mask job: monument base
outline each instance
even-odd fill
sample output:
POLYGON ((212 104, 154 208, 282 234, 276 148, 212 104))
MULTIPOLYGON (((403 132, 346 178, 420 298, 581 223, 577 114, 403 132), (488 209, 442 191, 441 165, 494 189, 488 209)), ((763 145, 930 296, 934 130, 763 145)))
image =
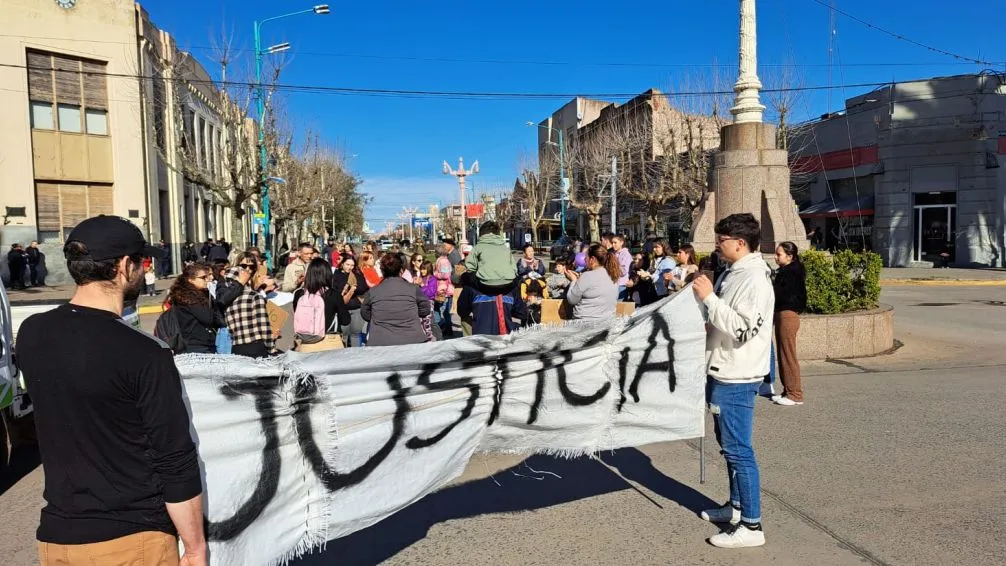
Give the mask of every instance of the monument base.
POLYGON ((710 181, 710 191, 706 196, 693 230, 692 241, 697 251, 709 253, 715 248, 716 239, 714 227, 719 220, 736 213, 752 213, 761 225, 761 252, 772 254, 778 244, 785 241, 793 241, 801 251, 809 248, 805 230, 790 192, 790 175, 787 150, 776 149, 776 128, 769 124, 752 122, 726 125, 721 131, 721 150, 714 155, 710 181))

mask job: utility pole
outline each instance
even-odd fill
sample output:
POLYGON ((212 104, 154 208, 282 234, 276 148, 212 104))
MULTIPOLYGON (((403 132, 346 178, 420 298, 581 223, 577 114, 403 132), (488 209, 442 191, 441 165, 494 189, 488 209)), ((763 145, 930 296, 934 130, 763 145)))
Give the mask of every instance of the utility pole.
POLYGON ((468 244, 466 236, 465 178, 468 176, 479 173, 479 165, 477 160, 473 163, 471 168, 466 171, 463 161, 463 157, 459 157, 459 166, 457 170, 452 169, 448 163, 444 160, 442 174, 455 176, 458 179, 460 192, 461 218, 460 224, 461 228, 461 237, 459 242, 462 246, 468 244))
POLYGON ((617 206, 617 158, 612 155, 611 162, 611 233, 617 233, 617 215, 616 210, 617 206))
MULTIPOLYGON (((403 213, 409 222, 409 238, 412 242, 414 238, 413 226, 414 224, 415 214, 419 209, 405 207, 403 209, 403 213)), ((404 229, 403 234, 404 236, 404 229)))

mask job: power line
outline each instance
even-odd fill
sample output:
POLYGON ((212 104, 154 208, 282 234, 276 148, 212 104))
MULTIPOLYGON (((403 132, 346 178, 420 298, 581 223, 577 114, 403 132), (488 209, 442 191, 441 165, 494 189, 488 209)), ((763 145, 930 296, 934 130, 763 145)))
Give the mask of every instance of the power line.
MULTIPOLYGON (((563 66, 588 67, 637 68, 737 68, 737 64, 707 63, 658 63, 652 62, 540 60, 480 58, 426 57, 403 55, 386 55, 343 52, 303 51, 297 50, 296 55, 303 56, 377 60, 441 63, 456 63, 506 65, 563 66)), ((847 63, 845 67, 881 68, 904 67, 923 67, 953 64, 970 65, 974 60, 969 60, 953 63, 927 62, 867 62, 847 63)), ((759 62, 759 68, 826 68, 830 65, 826 63, 769 63, 759 62)), ((191 45, 180 49, 212 52, 245 53, 253 53, 254 49, 244 48, 224 48, 200 45, 191 45)), ((10 34, 0 34, 0 37, 14 37, 28 39, 61 41, 67 38, 40 36, 29 36, 10 34)), ((130 42, 90 39, 73 39, 77 42, 123 45, 130 45, 130 42)), ((993 65, 1001 65, 1005 62, 986 64, 993 65)), ((940 54, 949 54, 937 49, 940 54)))
MULTIPOLYGON (((380 96, 396 98, 429 98, 475 100, 479 99, 496 100, 534 100, 567 99, 579 97, 618 99, 624 99, 648 96, 667 99, 676 98, 716 96, 730 96, 735 93, 731 90, 663 92, 651 94, 647 92, 612 92, 588 93, 460 91, 395 89, 327 86, 321 85, 296 85, 280 83, 269 85, 269 89, 292 93, 323 94, 359 96, 380 96)), ((64 69, 39 69, 90 76, 149 81, 167 81, 197 85, 202 84, 218 88, 255 88, 257 84, 250 82, 174 77, 168 78, 157 76, 64 69)), ((764 88, 761 93, 807 92, 855 88, 874 88, 896 84, 891 81, 827 85, 800 86, 784 88, 764 88)), ((922 79, 918 81, 897 81, 901 83, 927 81, 932 82, 957 79, 951 76, 922 79)), ((0 63, 0 68, 28 69, 24 64, 0 63)), ((919 100, 929 100, 932 96, 923 96, 919 100)))
MULTIPOLYGON (((637 92, 568 93, 530 92, 500 92, 421 90, 303 85, 275 84, 268 87, 273 90, 288 92, 346 95, 359 95, 424 98, 479 99, 509 100, 516 99, 546 100, 551 99, 566 99, 578 97, 605 98, 632 98, 642 95, 637 92)), ((162 80, 193 84, 203 84, 220 88, 228 87, 237 88, 253 88, 258 86, 253 82, 230 81, 218 81, 204 79, 177 77, 168 78, 156 76, 67 69, 37 69, 91 76, 101 76, 145 81, 162 80)), ((883 86, 889 82, 872 82, 844 85, 825 85, 762 89, 761 93, 818 91, 844 87, 851 88, 861 88, 883 86)), ((732 89, 723 91, 698 91, 664 92, 652 96, 671 98, 697 96, 718 96, 733 95, 732 89)), ((27 65, 7 63, 0 63, 0 67, 22 69, 28 69, 27 65)))
POLYGON ((991 67, 1000 66, 1003 64, 983 60, 961 55, 929 45, 873 24, 863 19, 837 8, 832 4, 827 3, 823 0, 810 0, 813 2, 867 27, 880 32, 894 38, 936 53, 944 55, 966 62, 991 67))

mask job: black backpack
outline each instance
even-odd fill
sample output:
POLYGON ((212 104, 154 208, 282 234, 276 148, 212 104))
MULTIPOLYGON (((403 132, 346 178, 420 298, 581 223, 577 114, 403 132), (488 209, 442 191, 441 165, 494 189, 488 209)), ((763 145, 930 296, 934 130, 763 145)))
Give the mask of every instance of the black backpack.
POLYGON ((156 322, 154 332, 154 336, 166 343, 173 353, 178 354, 184 351, 186 346, 185 342, 182 336, 181 329, 175 309, 171 308, 160 315, 156 322))

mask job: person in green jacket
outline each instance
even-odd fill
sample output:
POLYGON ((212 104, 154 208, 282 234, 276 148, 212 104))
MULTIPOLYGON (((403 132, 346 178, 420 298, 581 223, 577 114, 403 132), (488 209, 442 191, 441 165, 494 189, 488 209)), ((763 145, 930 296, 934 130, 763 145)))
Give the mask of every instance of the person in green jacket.
POLYGON ((516 269, 511 252, 498 224, 493 221, 487 221, 481 225, 478 243, 464 261, 464 266, 466 271, 473 274, 481 285, 491 287, 506 287, 512 285, 517 276, 516 269))

